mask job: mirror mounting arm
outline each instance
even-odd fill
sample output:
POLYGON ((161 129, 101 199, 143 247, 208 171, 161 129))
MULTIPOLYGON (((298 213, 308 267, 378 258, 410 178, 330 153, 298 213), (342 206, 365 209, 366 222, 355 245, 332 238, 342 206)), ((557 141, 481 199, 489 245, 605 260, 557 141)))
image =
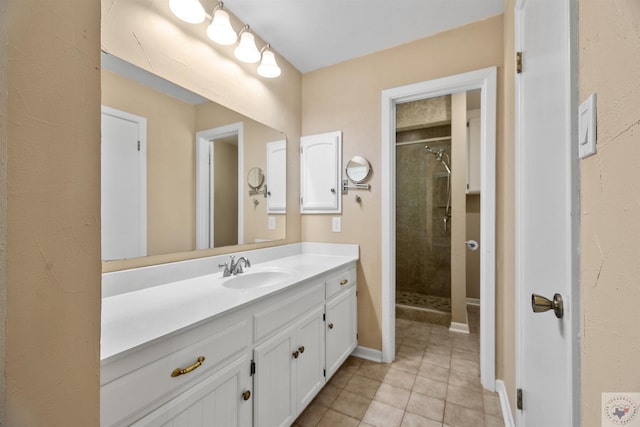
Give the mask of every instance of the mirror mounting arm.
POLYGON ((348 194, 348 189, 361 190, 370 190, 371 187, 370 184, 359 184, 349 185, 349 183, 348 179, 343 179, 342 182, 342 194, 348 194))

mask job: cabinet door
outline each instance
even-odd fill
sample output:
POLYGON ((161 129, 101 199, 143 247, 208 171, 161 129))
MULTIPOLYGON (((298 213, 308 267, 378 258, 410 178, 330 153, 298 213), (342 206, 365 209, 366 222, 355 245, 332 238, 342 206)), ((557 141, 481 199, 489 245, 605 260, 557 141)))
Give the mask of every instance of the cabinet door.
POLYGON ((208 427, 227 426, 250 427, 252 423, 252 404, 251 395, 246 401, 243 393, 248 390, 251 394, 250 361, 247 354, 238 359, 192 387, 177 397, 163 405, 133 424, 134 427, 149 426, 176 427, 208 427))
POLYGON ((298 356, 295 360, 296 368, 296 408, 299 413, 308 405, 325 383, 324 372, 324 341, 325 337, 323 316, 324 312, 323 306, 321 305, 299 321, 297 324, 297 330, 296 337, 298 356))
POLYGON ((296 330, 295 325, 287 328, 283 331, 254 349, 255 372, 254 381, 254 427, 268 427, 287 426, 292 423, 296 414, 295 375, 293 354, 296 349, 296 330))
POLYGON ((341 165, 341 131, 301 137, 301 213, 341 213, 340 166, 341 165))
POLYGON ((267 171, 266 175, 267 187, 267 213, 286 213, 286 140, 266 143, 267 157, 267 171))
POLYGON ((330 378, 333 374, 357 346, 357 322, 356 289, 354 286, 349 289, 341 292, 326 303, 326 379, 330 378))

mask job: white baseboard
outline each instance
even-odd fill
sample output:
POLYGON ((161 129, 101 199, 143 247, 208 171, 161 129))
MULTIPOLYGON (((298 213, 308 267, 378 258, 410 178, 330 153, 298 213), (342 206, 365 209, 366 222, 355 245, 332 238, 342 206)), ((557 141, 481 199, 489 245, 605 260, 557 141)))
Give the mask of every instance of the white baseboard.
POLYGON ((467 305, 478 306, 480 306, 480 299, 478 298, 472 298, 468 297, 467 300, 467 305))
POLYGON ((382 351, 361 346, 357 346, 351 355, 352 356, 368 360, 380 363, 382 362, 382 351))
POLYGON ((496 380, 496 390, 499 396, 505 427, 515 427, 515 425, 512 413, 510 406, 508 395, 505 384, 502 380, 496 380))
POLYGON ((470 333, 468 324, 465 323, 451 322, 450 326, 449 331, 453 332, 469 334, 470 333))

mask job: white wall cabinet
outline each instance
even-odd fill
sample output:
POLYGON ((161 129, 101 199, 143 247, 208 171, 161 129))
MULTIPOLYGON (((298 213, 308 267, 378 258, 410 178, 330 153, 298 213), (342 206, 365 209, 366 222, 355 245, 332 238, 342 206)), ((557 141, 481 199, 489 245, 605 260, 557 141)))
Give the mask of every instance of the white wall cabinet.
POLYGON ((277 294, 236 310, 196 327, 147 345, 122 357, 117 357, 102 366, 101 377, 101 423, 102 427, 113 426, 257 427, 290 426, 357 345, 356 271, 354 264, 339 271, 316 277, 277 294), (176 377, 170 376, 175 368, 186 369, 201 357, 205 358, 196 368, 176 377))
POLYGON ((339 131, 301 137, 300 157, 301 161, 301 197, 300 201, 301 213, 341 213, 341 169, 342 135, 340 131, 339 131))
POLYGON ((271 142, 266 144, 267 158, 267 170, 266 174, 267 196, 267 213, 286 213, 286 140, 271 142))
POLYGON ((470 110, 467 114, 468 119, 467 152, 467 194, 476 194, 480 192, 481 168, 481 158, 480 160, 481 151, 480 130, 481 132, 480 115, 480 110, 470 110))

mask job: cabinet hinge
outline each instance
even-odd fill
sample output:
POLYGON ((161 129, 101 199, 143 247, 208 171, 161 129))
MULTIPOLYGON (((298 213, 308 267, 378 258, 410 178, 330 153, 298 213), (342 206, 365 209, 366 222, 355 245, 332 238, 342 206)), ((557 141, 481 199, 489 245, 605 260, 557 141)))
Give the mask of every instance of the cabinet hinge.
POLYGON ((356 333, 356 338, 359 339, 359 335, 360 334, 356 333))
POLYGON ((521 51, 517 52, 516 53, 516 70, 517 74, 518 74, 522 73, 523 65, 523 55, 521 51))
POLYGON ((518 410, 522 410, 523 408, 523 393, 522 389, 518 388, 517 391, 517 399, 516 397, 517 408, 518 410))
POLYGON ((300 153, 303 154, 303 147, 300 148, 300 153))
POLYGON ((256 375, 255 374, 256 370, 256 366, 254 361, 252 359, 250 366, 250 376, 256 375))
POLYGON ((326 377, 326 369, 323 369, 323 376, 326 377))
POLYGON ((139 141, 137 141, 137 151, 141 151, 141 142, 139 141))
POLYGON ((327 314, 323 313, 323 321, 326 321, 326 315, 327 314))
POLYGON ((301 196, 300 200, 300 204, 303 205, 303 199, 301 196))

